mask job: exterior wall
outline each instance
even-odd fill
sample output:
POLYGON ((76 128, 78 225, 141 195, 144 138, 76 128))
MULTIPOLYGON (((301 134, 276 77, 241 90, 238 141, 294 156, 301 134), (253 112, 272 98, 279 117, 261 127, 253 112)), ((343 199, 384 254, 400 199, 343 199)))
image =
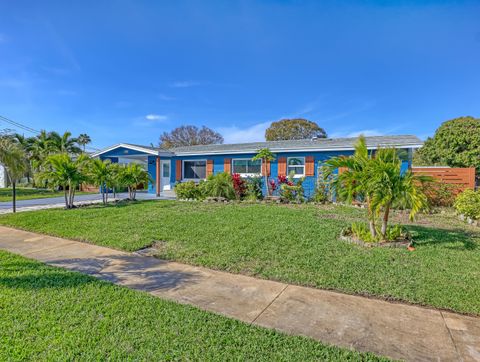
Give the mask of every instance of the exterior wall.
POLYGON ((0 166, 0 188, 6 188, 8 185, 8 177, 6 173, 5 169, 1 164, 0 166))
MULTIPOLYGON (((348 156, 353 154, 353 151, 333 151, 329 152, 322 151, 318 152, 291 152, 275 153, 276 159, 271 162, 269 179, 277 180, 278 174, 278 159, 282 157, 301 157, 314 156, 314 176, 306 176, 303 185, 306 198, 313 196, 315 188, 316 181, 318 174, 318 169, 324 162, 332 157, 340 156, 343 155, 348 156)), ((246 154, 236 154, 214 155, 190 156, 173 157, 172 160, 171 181, 172 189, 176 182, 175 178, 176 172, 176 160, 213 160, 213 170, 214 174, 224 171, 224 158, 231 159, 251 158, 256 155, 252 153, 246 154)), ((402 170, 406 171, 410 165, 408 161, 402 161, 402 170)), ((266 188, 263 184, 263 192, 266 193, 266 188)))

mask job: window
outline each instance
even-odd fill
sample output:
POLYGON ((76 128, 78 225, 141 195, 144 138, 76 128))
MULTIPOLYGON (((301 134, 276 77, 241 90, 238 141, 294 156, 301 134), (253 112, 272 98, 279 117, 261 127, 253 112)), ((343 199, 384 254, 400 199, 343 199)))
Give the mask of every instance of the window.
POLYGON ((254 161, 250 159, 233 159, 232 162, 232 173, 237 173, 244 176, 251 176, 261 174, 261 160, 258 160, 254 161))
POLYGON ((192 180, 201 179, 205 179, 206 177, 206 163, 205 159, 200 161, 184 161, 183 164, 184 171, 183 174, 183 178, 186 179, 194 179, 192 180))
POLYGON ((293 172, 294 176, 297 177, 301 177, 305 175, 305 158, 303 157, 289 157, 287 160, 287 175, 289 175, 293 172))

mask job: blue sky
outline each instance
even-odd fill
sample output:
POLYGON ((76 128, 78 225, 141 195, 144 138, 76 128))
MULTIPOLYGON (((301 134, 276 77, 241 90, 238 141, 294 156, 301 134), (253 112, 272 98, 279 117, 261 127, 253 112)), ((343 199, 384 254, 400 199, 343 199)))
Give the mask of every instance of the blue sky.
MULTIPOLYGON (((281 1, 76 1, 17 1, 0 0, 0 114, 35 128, 91 134, 95 148, 121 142, 156 144, 161 133, 183 124, 205 125, 222 133, 227 143, 263 140, 265 129, 271 121, 286 117, 303 117, 317 122, 332 136, 351 136, 363 132, 367 134, 415 134, 423 138, 432 134, 442 121, 464 115, 480 116, 480 2, 371 2, 281 1)), ((0 128, 8 127, 0 121, 0 128)))

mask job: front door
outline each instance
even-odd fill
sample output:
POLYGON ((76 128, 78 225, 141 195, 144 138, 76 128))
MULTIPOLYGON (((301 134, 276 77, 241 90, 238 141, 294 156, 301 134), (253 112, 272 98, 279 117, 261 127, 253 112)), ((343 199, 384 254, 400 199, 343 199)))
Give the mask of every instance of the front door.
POLYGON ((161 160, 161 166, 160 164, 161 170, 160 169, 161 177, 161 189, 162 191, 166 191, 171 190, 170 183, 170 168, 171 170, 170 164, 170 160, 161 160))

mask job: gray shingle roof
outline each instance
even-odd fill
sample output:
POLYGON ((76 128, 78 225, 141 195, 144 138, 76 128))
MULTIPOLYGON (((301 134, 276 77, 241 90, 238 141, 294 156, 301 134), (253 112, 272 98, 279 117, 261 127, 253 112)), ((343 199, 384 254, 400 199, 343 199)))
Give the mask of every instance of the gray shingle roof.
MULTIPOLYGON (((263 148, 268 148, 273 152, 312 151, 343 150, 348 150, 353 149, 354 145, 358 139, 356 136, 352 138, 334 138, 293 140, 261 142, 234 144, 221 144, 207 145, 189 146, 172 148, 169 151, 179 155, 210 154, 245 153, 254 153, 263 148)), ((389 147, 417 147, 421 146, 423 142, 417 137, 412 135, 399 135, 395 136, 378 136, 366 137, 367 147, 372 148, 377 148, 378 146, 389 147)))

